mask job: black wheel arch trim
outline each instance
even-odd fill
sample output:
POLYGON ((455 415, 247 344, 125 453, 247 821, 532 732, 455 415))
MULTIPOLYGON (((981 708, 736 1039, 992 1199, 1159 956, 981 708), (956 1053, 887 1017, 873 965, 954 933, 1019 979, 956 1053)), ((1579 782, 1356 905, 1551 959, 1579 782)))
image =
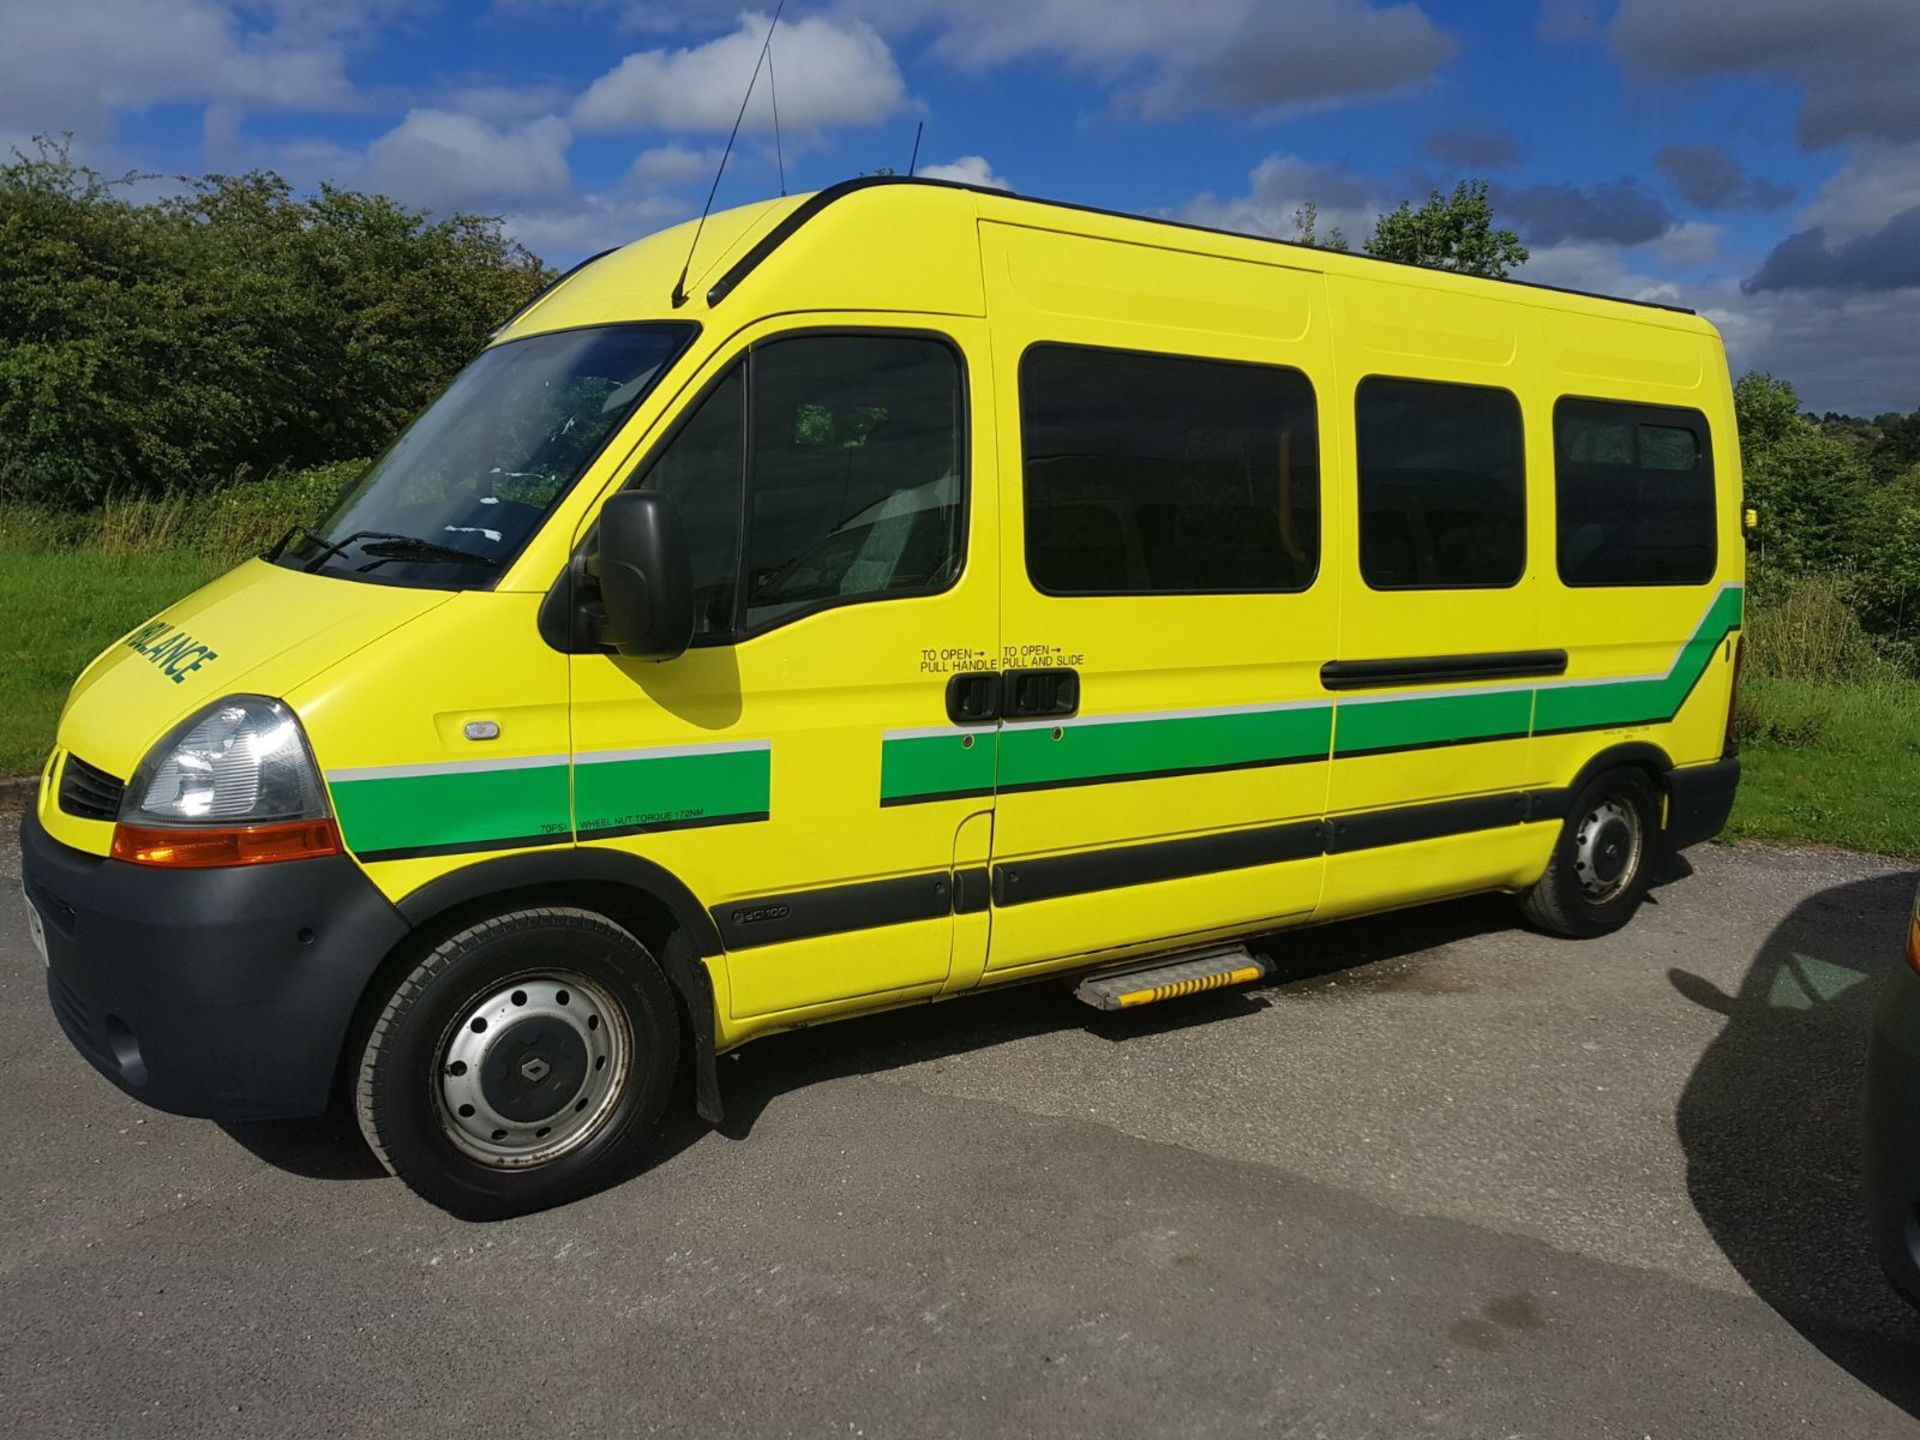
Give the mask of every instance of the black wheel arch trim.
POLYGON ((617 884, 641 893, 669 910, 697 956, 704 958, 722 953, 719 935, 709 915, 682 881, 657 863, 618 850, 588 845, 514 854, 471 864, 429 882, 395 903, 395 907, 414 929, 457 906, 513 890, 581 882, 617 884))

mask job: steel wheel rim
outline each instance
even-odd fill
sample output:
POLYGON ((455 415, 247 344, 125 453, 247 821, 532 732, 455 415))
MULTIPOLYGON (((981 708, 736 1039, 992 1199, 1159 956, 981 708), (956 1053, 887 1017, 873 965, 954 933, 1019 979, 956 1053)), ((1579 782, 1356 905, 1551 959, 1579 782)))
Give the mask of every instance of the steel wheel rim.
POLYGON ((1585 898, 1595 903, 1606 903, 1629 889, 1638 873, 1644 845, 1642 824, 1638 810, 1631 803, 1616 797, 1599 802, 1582 820, 1575 833, 1574 870, 1585 898))
POLYGON ((602 1130, 618 1101, 632 1066, 633 1036, 625 1013, 603 986, 577 972, 549 970, 524 974, 497 985, 463 1006, 440 1040, 431 1081, 436 1113, 444 1134, 463 1154, 495 1168, 523 1168, 549 1163, 581 1147, 602 1130))

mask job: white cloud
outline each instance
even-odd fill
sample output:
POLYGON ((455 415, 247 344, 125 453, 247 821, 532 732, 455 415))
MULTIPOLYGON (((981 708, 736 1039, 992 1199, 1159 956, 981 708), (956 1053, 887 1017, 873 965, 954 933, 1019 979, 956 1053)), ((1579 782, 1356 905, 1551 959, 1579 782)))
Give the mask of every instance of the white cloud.
POLYGON ((698 203, 666 195, 617 192, 570 197, 565 203, 510 212, 505 218, 505 229, 530 250, 554 265, 565 266, 589 254, 627 243, 680 221, 692 219, 698 212, 698 203))
POLYGON ((354 103, 339 40, 308 25, 259 24, 257 12, 244 12, 210 0, 88 0, 79 4, 53 4, 43 0, 0 0, 0 122, 43 131, 70 128, 95 135, 107 129, 113 113, 171 101, 228 101, 283 108, 342 108, 354 103))
POLYGON ((1673 225, 1659 237, 1648 244, 1647 249, 1664 264, 1676 269, 1698 268, 1721 260, 1720 243, 1725 230, 1721 225, 1700 221, 1684 221, 1673 225))
POLYGON ((1004 190, 1012 190, 1009 182, 994 172, 990 164, 983 156, 975 154, 961 157, 949 163, 924 166, 917 172, 922 178, 945 180, 1004 190))
POLYGON ((692 181, 711 178, 720 162, 719 150, 698 150, 674 144, 643 150, 632 162, 625 176, 628 185, 644 187, 667 187, 692 181))
POLYGON ((1791 229, 1823 228, 1831 242, 1840 243, 1880 229, 1895 215, 1920 205, 1920 146, 1870 142, 1850 146, 1845 164, 1823 183, 1807 207, 1799 214, 1791 229))
POLYGON ((1416 3, 1375 4, 1372 0, 1179 0, 968 0, 841 0, 843 9, 866 15, 882 27, 934 29, 936 52, 962 66, 990 66, 1018 60, 1056 58, 1115 86, 1120 103, 1150 118, 1213 108, 1258 112, 1392 93, 1428 79, 1459 47, 1416 3))
POLYGON ((1278 153, 1264 159, 1251 174, 1248 194, 1221 199, 1209 192, 1201 194, 1178 211, 1175 218, 1221 229, 1296 239, 1296 216, 1309 202, 1317 206, 1317 235, 1324 244, 1336 228, 1356 248, 1382 211, 1389 208, 1386 186, 1377 178, 1346 166, 1324 164, 1278 153))
POLYGON ((428 209, 447 210, 563 196, 571 189, 566 152, 571 136, 568 126, 555 116, 545 116, 513 128, 496 127, 474 117, 436 109, 415 109, 396 127, 370 145, 358 183, 428 209))
MULTIPOLYGON (((676 132, 727 132, 732 126, 767 33, 768 16, 747 11, 732 33, 694 47, 635 52, 591 85, 574 107, 572 121, 583 130, 655 129, 676 132)), ((781 125, 795 130, 872 123, 896 111, 905 99, 905 85, 886 42, 866 23, 811 16, 796 22, 781 21, 774 38, 775 81, 781 125)), ((742 127, 751 131, 773 128, 768 78, 762 73, 742 127)))

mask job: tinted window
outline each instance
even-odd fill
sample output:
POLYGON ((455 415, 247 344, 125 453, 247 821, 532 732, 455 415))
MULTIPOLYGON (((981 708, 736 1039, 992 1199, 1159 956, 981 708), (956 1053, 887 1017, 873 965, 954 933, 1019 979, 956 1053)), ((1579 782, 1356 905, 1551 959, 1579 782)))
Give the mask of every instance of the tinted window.
POLYGON ((655 490, 673 497, 690 555, 696 598, 696 636, 734 630, 744 472, 745 366, 737 365, 700 403, 638 481, 639 488, 655 490))
POLYGON ((501 343, 484 350, 337 503, 329 517, 313 528, 327 543, 300 536, 279 555, 279 563, 359 580, 445 588, 485 585, 505 567, 672 363, 694 332, 691 326, 645 324, 594 327, 547 333, 501 343))
POLYGON ((959 572, 964 524, 962 388, 958 358, 948 345, 927 337, 802 337, 769 344, 754 351, 746 623, 750 629, 804 607, 849 598, 942 588, 959 572))
POLYGON ((1297 370, 1050 345, 1030 349, 1020 369, 1027 566, 1036 588, 1055 593, 1185 593, 1300 590, 1312 583, 1319 559, 1319 487, 1317 435, 1312 384, 1297 370))
POLYGON ((761 628, 801 612, 853 598, 924 592, 944 587, 958 574, 964 552, 963 391, 959 361, 950 346, 922 337, 810 336, 765 343, 712 390, 638 482, 674 496, 690 546, 700 615, 696 633, 718 636, 761 628))
POLYGON ((1498 587, 1516 584, 1525 569, 1525 484, 1521 416, 1517 399, 1505 390, 1376 377, 1361 381, 1356 398, 1361 570, 1366 583, 1376 589, 1498 587))
POLYGON ((1562 399, 1555 410, 1558 567, 1564 583, 1575 586, 1697 584, 1713 578, 1717 557, 1713 472, 1708 427, 1698 412, 1593 400, 1562 399))

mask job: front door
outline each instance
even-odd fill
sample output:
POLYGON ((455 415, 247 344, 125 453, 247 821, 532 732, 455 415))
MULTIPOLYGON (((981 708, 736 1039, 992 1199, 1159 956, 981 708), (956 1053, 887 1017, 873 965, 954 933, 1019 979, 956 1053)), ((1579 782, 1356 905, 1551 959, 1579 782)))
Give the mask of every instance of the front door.
POLYGON ((700 620, 693 649, 663 664, 597 654, 574 659, 574 809, 580 841, 631 850, 667 868, 710 907, 727 952, 722 1003, 734 1017, 758 1017, 941 989, 954 969, 957 907, 972 950, 984 957, 986 917, 956 896, 957 844, 984 851, 992 785, 992 737, 948 722, 947 689, 953 671, 989 662, 998 644, 993 486, 975 480, 969 457, 990 452, 988 406, 973 404, 961 329, 791 327, 722 352, 696 383, 697 394, 630 482, 673 496, 691 549, 700 620))

